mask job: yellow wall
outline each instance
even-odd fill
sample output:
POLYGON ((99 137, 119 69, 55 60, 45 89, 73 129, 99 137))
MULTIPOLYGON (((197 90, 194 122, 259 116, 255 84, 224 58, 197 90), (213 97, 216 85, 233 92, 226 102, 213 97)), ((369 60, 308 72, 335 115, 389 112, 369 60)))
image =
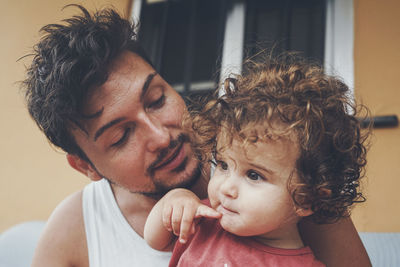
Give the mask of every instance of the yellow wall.
POLYGON ((1 35, 0 50, 0 186, 0 232, 15 224, 29 220, 45 220, 57 204, 69 194, 83 187, 89 180, 83 176, 79 174, 67 165, 64 153, 54 151, 28 115, 17 81, 21 81, 24 77, 25 64, 29 64, 29 59, 15 62, 21 57, 29 53, 33 45, 39 38, 38 30, 45 24, 57 22, 76 13, 77 9, 71 8, 61 11, 63 6, 70 3, 80 3, 89 9, 100 8, 111 3, 116 8, 124 13, 128 13, 130 0, 91 0, 83 1, 51 0, 2 0, 0 11, 0 31, 1 35))
MULTIPOLYGON (((354 0, 355 20, 355 86, 356 94, 370 109, 373 115, 389 115, 394 114, 400 117, 400 1, 396 0, 354 0)), ((372 144, 368 158, 367 177, 364 184, 367 202, 358 206, 353 213, 353 218, 359 231, 400 232, 400 204, 399 200, 400 180, 400 127, 389 129, 379 129, 373 131, 372 144)))

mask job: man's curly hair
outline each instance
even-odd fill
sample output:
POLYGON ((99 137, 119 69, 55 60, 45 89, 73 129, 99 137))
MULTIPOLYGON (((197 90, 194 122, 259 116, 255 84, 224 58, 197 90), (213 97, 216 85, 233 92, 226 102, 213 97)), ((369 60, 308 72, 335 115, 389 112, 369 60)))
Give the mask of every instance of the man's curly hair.
POLYGON ((359 179, 364 176, 364 168, 366 164, 366 142, 368 131, 361 130, 360 123, 357 117, 361 111, 367 116, 368 110, 361 105, 354 104, 350 96, 349 88, 339 79, 325 74, 322 68, 295 55, 287 54, 281 57, 270 58, 260 63, 249 61, 245 64, 243 74, 226 80, 224 88, 226 93, 220 96, 216 93, 214 98, 204 103, 201 108, 193 109, 189 124, 193 133, 193 145, 196 152, 202 160, 210 160, 211 155, 215 155, 217 138, 221 134, 232 138, 238 138, 245 144, 265 141, 271 138, 280 138, 295 134, 300 150, 295 169, 299 177, 299 182, 289 178, 288 187, 296 206, 311 209, 313 213, 312 217, 316 223, 329 223, 349 215, 349 208, 353 203, 366 201, 359 189, 359 179), (264 132, 255 132, 254 124, 265 126, 264 132), (274 127, 277 122, 284 125, 285 129, 274 127))
POLYGON ((79 8, 82 14, 64 20, 62 24, 50 24, 43 27, 41 31, 44 35, 38 44, 34 46, 33 61, 27 71, 27 77, 23 82, 28 109, 31 116, 35 121, 40 129, 44 132, 50 142, 68 153, 77 155, 88 161, 86 156, 76 143, 69 129, 76 126, 85 131, 84 127, 78 121, 91 118, 81 112, 90 89, 101 85, 106 82, 110 65, 123 51, 130 51, 135 53, 151 64, 144 52, 138 43, 134 24, 123 18, 113 9, 102 9, 91 14, 83 7, 79 5, 67 5, 79 8))

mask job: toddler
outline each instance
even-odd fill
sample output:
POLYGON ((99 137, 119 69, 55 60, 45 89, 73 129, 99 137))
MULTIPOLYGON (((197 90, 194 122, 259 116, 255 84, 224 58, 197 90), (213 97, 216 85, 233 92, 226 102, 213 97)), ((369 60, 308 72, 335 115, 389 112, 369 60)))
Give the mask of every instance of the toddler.
POLYGON ((365 133, 361 129, 357 117, 359 110, 349 97, 349 88, 337 78, 324 74, 323 69, 290 56, 279 59, 271 60, 262 63, 246 62, 243 74, 225 81, 223 95, 210 100, 192 114, 191 126, 193 146, 200 160, 214 164, 215 168, 208 186, 208 200, 201 201, 190 190, 176 189, 166 194, 153 208, 146 222, 144 237, 151 247, 160 250, 171 250, 177 235, 179 239, 174 248, 170 266, 324 266, 314 257, 310 248, 304 246, 296 224, 303 218, 307 217, 319 223, 329 223, 349 215, 349 208, 353 203, 365 200, 358 188, 366 161, 365 133))

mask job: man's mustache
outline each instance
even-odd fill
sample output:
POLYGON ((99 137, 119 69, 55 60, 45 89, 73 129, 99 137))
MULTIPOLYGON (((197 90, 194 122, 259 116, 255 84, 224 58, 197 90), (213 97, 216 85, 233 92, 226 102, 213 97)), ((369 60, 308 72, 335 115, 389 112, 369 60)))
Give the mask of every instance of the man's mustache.
POLYGON ((174 149, 182 144, 186 142, 189 142, 189 136, 183 133, 182 133, 175 139, 171 140, 169 145, 168 147, 163 149, 159 152, 157 157, 155 161, 147 168, 147 172, 150 177, 153 177, 158 165, 165 160, 165 157, 169 154, 172 149, 174 149))

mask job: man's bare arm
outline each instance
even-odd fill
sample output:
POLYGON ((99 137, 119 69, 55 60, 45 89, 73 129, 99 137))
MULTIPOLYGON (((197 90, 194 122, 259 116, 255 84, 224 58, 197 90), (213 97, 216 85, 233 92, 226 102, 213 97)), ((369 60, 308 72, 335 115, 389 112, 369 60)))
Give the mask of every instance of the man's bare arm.
POLYGON ((345 266, 358 267, 365 267, 372 266, 367 253, 355 228, 350 218, 345 218, 333 224, 324 224, 320 225, 314 223, 310 220, 305 219, 300 222, 299 226, 301 234, 306 245, 310 246, 317 258, 330 267, 341 267, 345 266))
POLYGON ((88 259, 86 237, 84 229, 82 210, 82 192, 78 192, 70 196, 58 205, 51 215, 41 236, 37 245, 31 267, 51 267, 56 266, 65 267, 73 266, 78 267, 89 266, 88 259))

